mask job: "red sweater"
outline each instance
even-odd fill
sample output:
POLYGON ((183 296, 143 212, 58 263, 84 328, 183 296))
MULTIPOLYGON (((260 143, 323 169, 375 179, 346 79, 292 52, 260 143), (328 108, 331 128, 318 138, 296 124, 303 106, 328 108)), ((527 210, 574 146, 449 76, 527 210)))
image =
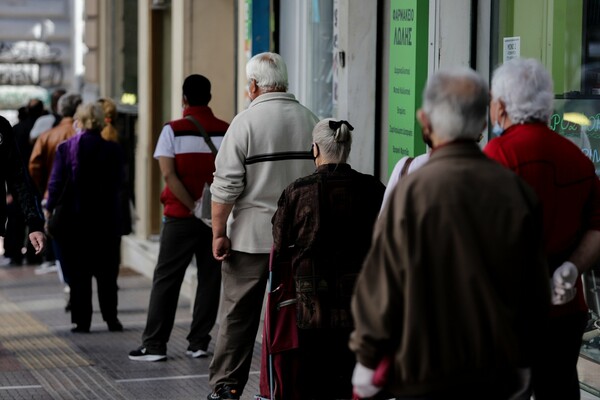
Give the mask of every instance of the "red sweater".
MULTIPOLYGON (((531 185, 542 203, 544 225, 543 229, 545 248, 549 261, 550 275, 572 253, 586 229, 600 230, 600 183, 593 164, 574 143, 553 131, 544 123, 528 123, 510 126, 501 136, 490 141, 484 149, 485 154, 513 171, 531 185)), ((566 305, 553 307, 552 314, 557 315, 588 310, 584 299, 581 278, 577 284, 577 297, 566 305)))

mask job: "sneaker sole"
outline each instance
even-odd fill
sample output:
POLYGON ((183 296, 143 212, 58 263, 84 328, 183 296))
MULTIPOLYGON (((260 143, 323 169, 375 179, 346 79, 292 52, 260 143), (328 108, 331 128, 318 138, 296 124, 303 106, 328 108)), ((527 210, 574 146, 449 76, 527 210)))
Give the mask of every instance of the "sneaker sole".
POLYGON ((134 356, 130 355, 128 356, 130 360, 136 361, 140 361, 153 362, 162 361, 166 360, 167 356, 165 355, 152 355, 148 354, 146 355, 138 356, 134 356))
POLYGON ((209 356, 208 352, 203 350, 199 350, 195 351, 187 350, 186 353, 186 355, 190 356, 193 358, 204 358, 209 356))

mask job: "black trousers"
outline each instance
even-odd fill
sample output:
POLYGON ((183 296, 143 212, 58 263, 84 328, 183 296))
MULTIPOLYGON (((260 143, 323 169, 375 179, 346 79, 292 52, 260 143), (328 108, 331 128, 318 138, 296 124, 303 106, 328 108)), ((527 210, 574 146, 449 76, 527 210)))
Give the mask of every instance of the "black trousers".
POLYGON ((5 257, 10 258, 13 263, 20 264, 23 260, 24 256, 22 250, 25 244, 26 228, 25 219, 21 210, 16 201, 14 201, 7 205, 7 217, 6 230, 4 238, 4 243, 5 257))
POLYGON ((186 271, 194 255, 196 258, 198 282, 195 297, 192 322, 187 339, 191 348, 206 350, 211 339, 209 334, 215 323, 218 310, 221 285, 221 263, 212 257, 212 230, 197 218, 172 218, 164 217, 158 259, 154 274, 146 326, 142 336, 143 346, 154 351, 166 355, 167 345, 174 323, 181 287, 186 271))
POLYGON ((540 327, 539 331, 538 340, 535 344, 536 358, 532 370, 532 383, 533 393, 536 400, 556 399, 567 400, 580 399, 580 390, 578 376, 576 368, 583 336, 587 320, 587 313, 579 313, 552 318, 548 322, 547 327, 540 327))
POLYGON ((61 253, 61 265, 68 271, 71 303, 71 322, 82 328, 90 328, 93 310, 92 301, 92 278, 96 278, 97 288, 97 294, 101 313, 104 321, 111 322, 117 318, 118 297, 117 293, 118 289, 117 282, 120 264, 120 236, 101 236, 93 240, 81 234, 58 242, 61 253), (89 248, 93 246, 94 252, 89 248))

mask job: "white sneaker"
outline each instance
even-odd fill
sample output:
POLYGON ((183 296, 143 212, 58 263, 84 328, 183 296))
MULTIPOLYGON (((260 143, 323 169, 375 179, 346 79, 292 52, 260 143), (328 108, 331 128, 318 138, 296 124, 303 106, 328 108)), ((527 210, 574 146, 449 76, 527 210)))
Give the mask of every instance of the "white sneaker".
POLYGON ((208 356, 210 354, 206 351, 201 349, 195 350, 191 348, 188 347, 187 352, 186 350, 186 355, 190 356, 193 358, 203 358, 208 356))
POLYGON ((44 262, 38 267, 34 270, 35 274, 38 275, 50 273, 55 272, 58 270, 56 263, 44 262))

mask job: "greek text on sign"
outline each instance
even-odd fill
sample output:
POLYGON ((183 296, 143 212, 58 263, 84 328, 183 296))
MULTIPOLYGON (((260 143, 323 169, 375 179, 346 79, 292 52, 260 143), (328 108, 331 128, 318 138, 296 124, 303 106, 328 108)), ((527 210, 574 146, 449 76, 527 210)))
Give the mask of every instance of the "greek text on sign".
POLYGON ((503 53, 503 62, 506 62, 512 59, 520 57, 520 37, 507 37, 503 39, 503 48, 504 52, 503 53))

